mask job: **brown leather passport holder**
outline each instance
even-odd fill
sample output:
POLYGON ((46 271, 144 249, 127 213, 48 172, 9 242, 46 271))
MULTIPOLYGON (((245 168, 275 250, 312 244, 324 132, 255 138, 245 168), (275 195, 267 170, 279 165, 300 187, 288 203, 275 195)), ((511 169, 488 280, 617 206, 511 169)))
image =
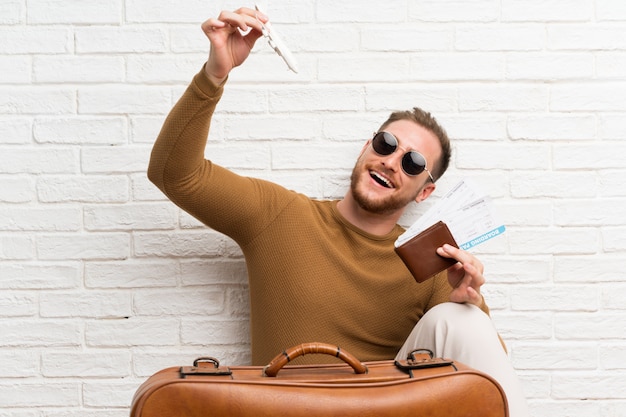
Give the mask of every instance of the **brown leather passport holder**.
POLYGON ((446 243, 459 248, 446 224, 440 221, 431 226, 402 245, 395 248, 396 253, 398 254, 414 277, 416 281, 421 283, 436 274, 448 268, 457 262, 455 259, 445 258, 436 253, 436 249, 446 243))

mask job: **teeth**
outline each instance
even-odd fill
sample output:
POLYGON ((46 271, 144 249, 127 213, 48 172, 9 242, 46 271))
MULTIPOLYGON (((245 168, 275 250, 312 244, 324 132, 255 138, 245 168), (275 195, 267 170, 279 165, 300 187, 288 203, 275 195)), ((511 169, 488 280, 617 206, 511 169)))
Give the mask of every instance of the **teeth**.
POLYGON ((371 171, 370 174, 374 179, 383 185, 388 188, 392 188, 392 185, 390 181, 389 181, 385 178, 379 175, 378 173, 371 171))

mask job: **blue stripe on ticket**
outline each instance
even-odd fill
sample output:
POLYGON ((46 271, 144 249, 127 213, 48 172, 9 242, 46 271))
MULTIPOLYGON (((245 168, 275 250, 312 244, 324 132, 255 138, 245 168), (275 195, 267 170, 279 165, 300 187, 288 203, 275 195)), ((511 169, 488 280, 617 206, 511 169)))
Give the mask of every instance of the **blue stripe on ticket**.
POLYGON ((495 229, 494 229, 459 246, 461 249, 466 250, 471 248, 492 238, 504 233, 505 229, 505 225, 503 225, 495 229))

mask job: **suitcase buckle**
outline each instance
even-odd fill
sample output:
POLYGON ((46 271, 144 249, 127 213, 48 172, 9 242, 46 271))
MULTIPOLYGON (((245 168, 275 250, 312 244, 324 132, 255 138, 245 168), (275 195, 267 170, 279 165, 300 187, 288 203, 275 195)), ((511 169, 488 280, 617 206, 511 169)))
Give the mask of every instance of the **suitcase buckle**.
POLYGON ((232 371, 228 367, 224 368, 220 368, 219 360, 212 357, 203 357, 195 359, 192 366, 184 366, 180 368, 180 373, 181 379, 191 375, 209 376, 232 375, 232 371))

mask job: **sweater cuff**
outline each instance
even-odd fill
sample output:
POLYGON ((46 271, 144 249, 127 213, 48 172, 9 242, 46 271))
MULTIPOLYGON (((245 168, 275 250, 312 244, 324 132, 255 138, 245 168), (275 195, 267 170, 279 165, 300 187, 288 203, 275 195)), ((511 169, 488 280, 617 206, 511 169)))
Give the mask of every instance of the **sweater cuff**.
POLYGON ((220 85, 216 85, 211 82, 206 74, 205 70, 206 62, 202 67, 200 71, 195 75, 193 79, 192 84, 199 93, 209 98, 217 98, 223 94, 224 86, 228 80, 228 76, 220 85))

